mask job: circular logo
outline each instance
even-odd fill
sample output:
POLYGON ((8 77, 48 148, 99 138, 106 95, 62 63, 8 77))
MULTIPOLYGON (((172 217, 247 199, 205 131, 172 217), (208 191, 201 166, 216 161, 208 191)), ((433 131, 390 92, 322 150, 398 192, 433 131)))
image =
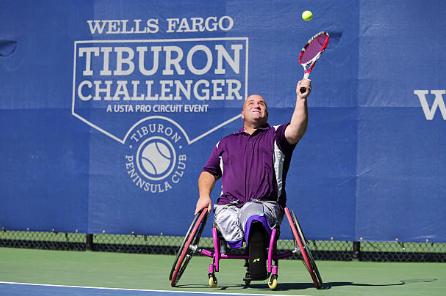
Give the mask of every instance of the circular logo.
POLYGON ((172 144, 163 137, 154 136, 147 139, 140 145, 136 155, 138 169, 145 177, 151 180, 158 181, 163 179, 170 174, 174 168, 176 161, 176 153, 172 144))
POLYGON ((187 156, 184 148, 187 143, 183 133, 181 127, 169 121, 158 118, 149 118, 135 128, 129 134, 127 144, 129 149, 125 156, 125 166, 126 172, 133 184, 143 190, 152 194, 162 193, 171 190, 174 186, 179 184, 184 175, 187 164, 187 156))

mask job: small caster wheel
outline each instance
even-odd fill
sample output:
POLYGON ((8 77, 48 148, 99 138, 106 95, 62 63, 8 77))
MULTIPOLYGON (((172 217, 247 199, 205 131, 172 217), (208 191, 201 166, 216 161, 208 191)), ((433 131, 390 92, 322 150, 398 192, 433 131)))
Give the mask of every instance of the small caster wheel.
POLYGON ((245 284, 245 287, 249 287, 249 286, 251 282, 251 277, 249 272, 248 271, 245 275, 245 278, 243 279, 245 284))
POLYGON ((209 285, 212 289, 213 288, 217 287, 218 282, 217 279, 214 274, 209 274, 209 285))
POLYGON ((278 284, 277 280, 278 276, 274 274, 272 274, 268 282, 268 285, 271 290, 273 290, 277 288, 277 284, 278 284))

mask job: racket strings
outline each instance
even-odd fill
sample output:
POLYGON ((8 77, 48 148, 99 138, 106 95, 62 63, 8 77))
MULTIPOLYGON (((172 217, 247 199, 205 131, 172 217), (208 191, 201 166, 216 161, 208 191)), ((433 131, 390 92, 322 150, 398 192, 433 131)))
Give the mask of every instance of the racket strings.
POLYGON ((325 32, 320 32, 311 38, 301 51, 299 58, 299 63, 303 66, 305 75, 304 78, 309 75, 314 65, 320 56, 327 46, 329 39, 329 35, 325 32))

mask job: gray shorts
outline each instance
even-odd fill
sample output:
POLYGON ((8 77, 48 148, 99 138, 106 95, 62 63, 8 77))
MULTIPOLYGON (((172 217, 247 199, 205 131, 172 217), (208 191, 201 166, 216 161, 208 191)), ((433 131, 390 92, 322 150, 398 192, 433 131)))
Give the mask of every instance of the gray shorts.
POLYGON ((214 205, 214 220, 223 237, 231 248, 243 247, 243 240, 248 241, 250 225, 253 220, 262 222, 268 234, 271 234, 271 230, 278 227, 281 223, 284 215, 282 208, 277 202, 271 201, 263 201, 255 200, 246 203, 239 209, 235 204, 219 205, 214 205))

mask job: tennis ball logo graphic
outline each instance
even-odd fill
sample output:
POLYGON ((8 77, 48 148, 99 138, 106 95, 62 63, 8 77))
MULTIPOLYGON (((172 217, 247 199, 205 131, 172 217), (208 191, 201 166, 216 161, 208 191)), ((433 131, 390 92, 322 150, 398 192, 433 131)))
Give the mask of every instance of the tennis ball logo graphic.
POLYGON ((154 180, 162 180, 171 173, 174 167, 176 160, 176 154, 174 148, 170 142, 165 139, 161 137, 151 137, 144 142, 139 148, 137 157, 139 170, 149 179, 154 180))
POLYGON ((157 175, 164 173, 168 169, 170 165, 171 159, 171 153, 166 145, 160 142, 153 142, 147 145, 142 153, 141 160, 144 167, 150 174, 157 175))

